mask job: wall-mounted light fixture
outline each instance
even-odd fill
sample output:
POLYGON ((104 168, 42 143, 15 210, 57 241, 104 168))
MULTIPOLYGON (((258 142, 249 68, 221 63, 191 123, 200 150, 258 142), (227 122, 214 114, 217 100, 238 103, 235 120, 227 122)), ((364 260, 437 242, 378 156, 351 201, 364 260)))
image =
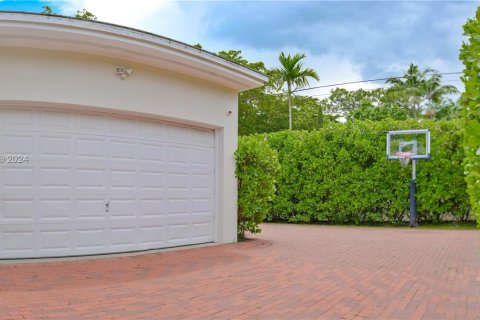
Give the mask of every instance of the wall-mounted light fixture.
POLYGON ((123 80, 124 80, 131 75, 132 71, 132 68, 129 68, 121 66, 117 66, 116 68, 115 66, 115 74, 121 78, 123 80))

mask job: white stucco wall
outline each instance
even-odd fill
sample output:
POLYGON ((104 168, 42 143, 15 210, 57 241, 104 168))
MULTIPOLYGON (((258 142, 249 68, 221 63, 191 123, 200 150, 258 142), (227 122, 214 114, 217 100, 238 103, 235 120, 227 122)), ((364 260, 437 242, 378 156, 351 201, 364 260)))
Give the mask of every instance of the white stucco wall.
POLYGON ((236 187, 234 153, 237 146, 237 91, 217 84, 147 65, 102 56, 29 48, 2 47, 0 42, 0 107, 15 105, 95 109, 135 114, 215 129, 217 144, 217 179, 216 242, 228 243, 236 241, 236 187), (115 66, 127 66, 133 69, 132 75, 124 81, 114 74, 115 66), (227 115, 227 111, 232 111, 231 115, 227 115))

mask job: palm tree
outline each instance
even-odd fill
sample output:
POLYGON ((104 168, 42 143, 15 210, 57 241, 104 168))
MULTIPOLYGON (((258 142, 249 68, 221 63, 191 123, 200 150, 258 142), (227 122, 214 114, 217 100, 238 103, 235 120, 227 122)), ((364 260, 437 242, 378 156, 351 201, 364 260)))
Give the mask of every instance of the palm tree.
POLYGON ((318 81, 320 79, 315 70, 308 68, 303 69, 303 65, 300 61, 307 56, 304 54, 296 54, 292 57, 289 53, 286 57, 283 51, 281 52, 279 58, 281 67, 272 69, 272 74, 274 81, 277 85, 278 88, 282 88, 286 82, 287 86, 288 101, 289 113, 289 129, 292 130, 292 87, 295 86, 295 90, 308 86, 308 78, 312 78, 318 81))
POLYGON ((438 104, 442 102, 444 95, 450 94, 454 94, 458 93, 457 87, 450 85, 441 85, 442 79, 442 75, 438 73, 438 72, 434 70, 430 70, 431 76, 423 82, 422 87, 421 85, 421 90, 424 96, 427 101, 427 107, 431 107, 434 104, 438 104))
POLYGON ((400 78, 389 78, 386 82, 394 85, 388 90, 399 93, 406 96, 409 112, 411 117, 416 118, 420 109, 421 104, 422 100, 422 94, 421 87, 424 81, 426 74, 431 71, 431 69, 427 69, 422 73, 415 64, 410 64, 408 69, 404 75, 400 78))
POLYGON ((442 75, 435 70, 430 68, 420 71, 416 65, 410 64, 409 68, 402 78, 392 78, 387 80, 387 83, 391 83, 393 86, 389 89, 392 91, 398 91, 407 95, 408 102, 411 116, 416 118, 424 106, 430 112, 428 113, 434 112, 434 106, 442 103, 444 99, 444 95, 459 93, 455 86, 447 85, 442 85, 442 75))

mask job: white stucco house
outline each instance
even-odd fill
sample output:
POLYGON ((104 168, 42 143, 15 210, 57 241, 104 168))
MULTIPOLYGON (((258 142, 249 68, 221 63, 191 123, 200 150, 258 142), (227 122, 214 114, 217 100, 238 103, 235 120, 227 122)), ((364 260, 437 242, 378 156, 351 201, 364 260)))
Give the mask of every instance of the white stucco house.
POLYGON ((65 17, 13 12, 0 12, 0 259, 69 256, 135 251, 212 242, 229 243, 236 241, 236 188, 234 155, 237 145, 237 92, 263 85, 266 76, 212 54, 177 41, 146 32, 111 24, 65 17))

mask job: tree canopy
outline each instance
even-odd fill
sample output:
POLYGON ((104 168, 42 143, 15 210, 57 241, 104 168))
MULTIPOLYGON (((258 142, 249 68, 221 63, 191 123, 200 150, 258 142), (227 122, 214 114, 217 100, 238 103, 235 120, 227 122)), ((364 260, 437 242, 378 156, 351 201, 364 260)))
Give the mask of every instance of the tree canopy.
POLYGON ((43 11, 39 13, 47 15, 51 15, 55 14, 51 8, 51 7, 47 5, 43 5, 45 6, 42 6, 43 11))
POLYGON ((445 102, 445 95, 459 93, 455 86, 448 85, 442 85, 442 75, 435 70, 428 68, 422 71, 415 64, 411 64, 403 76, 404 77, 392 78, 386 81, 392 85, 389 89, 389 93, 397 94, 397 100, 401 101, 405 104, 404 106, 409 112, 409 116, 416 119, 426 112, 427 117, 432 117, 445 102))
MULTIPOLYGON (((326 122, 338 121, 343 118, 347 121, 364 120, 380 121, 389 118, 395 120, 403 120, 421 117, 436 120, 458 118, 460 109, 457 102, 452 100, 450 94, 458 92, 455 87, 442 85, 442 77, 437 71, 428 68, 422 71, 415 65, 411 64, 402 77, 389 79, 385 84, 389 87, 370 90, 360 89, 351 91, 340 88, 332 89, 327 97, 320 99, 316 97, 295 94, 295 90, 291 90, 291 109, 293 121, 292 128, 296 130, 314 130, 322 128, 326 122)), ((250 62, 242 56, 241 50, 220 51, 218 55, 235 62, 261 72, 269 76, 269 80, 263 87, 241 92, 239 96, 239 134, 244 135, 279 131, 289 129, 289 117, 288 92, 278 91, 281 83, 275 69, 268 69, 263 62, 250 62)))
POLYGON ((78 19, 85 20, 97 20, 97 18, 94 14, 90 12, 85 9, 81 10, 78 10, 74 17, 78 19))

